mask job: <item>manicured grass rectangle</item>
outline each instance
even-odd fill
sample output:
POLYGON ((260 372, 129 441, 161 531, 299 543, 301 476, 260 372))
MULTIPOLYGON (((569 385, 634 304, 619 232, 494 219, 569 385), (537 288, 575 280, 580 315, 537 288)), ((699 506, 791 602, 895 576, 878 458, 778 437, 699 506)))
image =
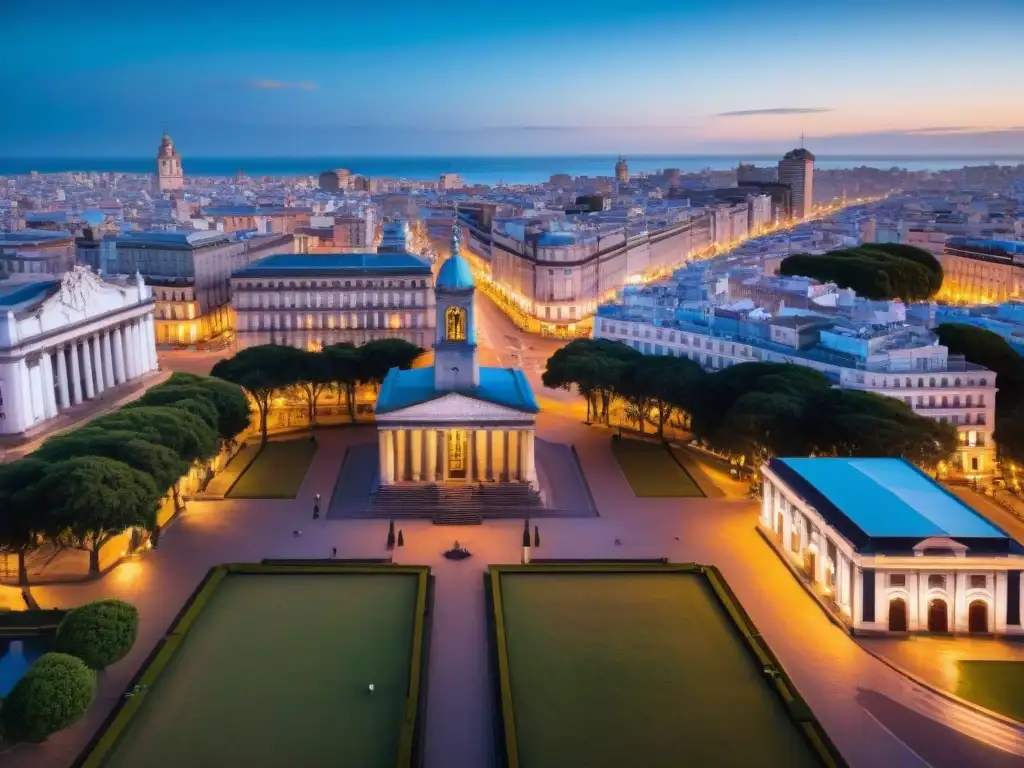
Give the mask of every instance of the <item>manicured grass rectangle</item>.
POLYGON ((511 768, 559 768, 563 766, 673 768, 680 766, 776 766, 788 768, 823 765, 819 757, 757 661, 751 653, 732 618, 702 573, 659 569, 599 571, 549 565, 491 569, 491 579, 500 579, 495 616, 500 667, 503 636, 506 663, 501 675, 506 743, 511 725, 514 743, 509 750, 511 768))
POLYGON ((691 476, 673 459, 668 450, 663 444, 623 438, 612 440, 612 450, 635 495, 639 497, 704 497, 703 493, 691 476))
POLYGON ((245 766, 249 768, 362 766, 380 768, 409 765, 419 688, 427 568, 361 566, 253 566, 253 573, 229 572, 197 597, 148 668, 158 670, 132 713, 127 703, 108 728, 113 738, 104 757, 102 739, 83 765, 110 768, 179 768, 183 766, 245 766))
POLYGON ((956 692, 958 696, 991 710, 1020 721, 1024 721, 1024 662, 1009 660, 964 660, 959 662, 960 677, 956 692))
POLYGON ((293 440, 273 441, 267 443, 256 458, 227 494, 227 498, 294 498, 297 494, 316 449, 316 444, 305 437, 293 440))

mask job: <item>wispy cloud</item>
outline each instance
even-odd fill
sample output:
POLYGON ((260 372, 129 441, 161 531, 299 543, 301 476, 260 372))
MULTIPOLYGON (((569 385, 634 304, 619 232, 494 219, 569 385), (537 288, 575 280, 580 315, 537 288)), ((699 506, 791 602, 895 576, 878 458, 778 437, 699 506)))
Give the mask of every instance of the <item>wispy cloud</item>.
POLYGON ((833 111, 832 108, 814 107, 779 107, 771 108, 730 111, 716 114, 719 117, 733 117, 787 115, 812 114, 828 112, 833 111))
POLYGON ((1024 130, 1024 126, 1010 126, 1006 127, 992 126, 926 126, 922 127, 898 128, 856 132, 845 132, 825 135, 821 138, 850 138, 873 137, 926 137, 961 136, 965 137, 978 136, 987 136, 995 134, 1008 134, 1024 130))
POLYGON ((272 90, 283 90, 287 89, 304 90, 314 90, 317 86, 315 82, 309 81, 286 81, 267 79, 257 79, 249 81, 248 86, 255 89, 272 90))

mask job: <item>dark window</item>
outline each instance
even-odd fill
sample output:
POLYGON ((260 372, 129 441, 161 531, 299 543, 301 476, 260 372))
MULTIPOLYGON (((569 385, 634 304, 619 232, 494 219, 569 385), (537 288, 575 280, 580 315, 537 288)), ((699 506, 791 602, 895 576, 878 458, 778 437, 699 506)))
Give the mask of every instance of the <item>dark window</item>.
POLYGON ((985 589, 987 586, 987 577, 984 575, 969 575, 969 588, 974 589, 985 589))
POLYGON ((928 589, 946 589, 946 577, 943 575, 933 574, 928 576, 928 589))
POLYGON ((906 587, 906 578, 905 574, 890 574, 888 578, 889 586, 892 587, 906 587))
POLYGON ((864 622, 875 622, 875 573, 874 569, 864 569, 862 577, 863 591, 862 618, 864 622))

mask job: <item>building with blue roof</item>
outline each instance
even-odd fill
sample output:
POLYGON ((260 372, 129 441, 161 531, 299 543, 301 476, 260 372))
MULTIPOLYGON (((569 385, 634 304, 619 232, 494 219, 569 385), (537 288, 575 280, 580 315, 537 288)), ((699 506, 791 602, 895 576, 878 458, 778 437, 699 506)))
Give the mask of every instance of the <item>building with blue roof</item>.
POLYGON ((407 252, 382 253, 278 253, 263 257, 234 272, 231 278, 231 292, 238 346, 242 347, 270 343, 281 343, 305 349, 317 349, 336 343, 362 344, 376 339, 401 338, 425 348, 433 341, 434 317, 434 277, 430 263, 418 256, 407 252))
POLYGON ((534 450, 536 415, 540 409, 522 370, 479 366, 474 302, 475 284, 470 266, 461 253, 458 218, 452 229, 451 256, 440 266, 434 287, 435 328, 433 366, 406 370, 392 369, 382 383, 375 409, 378 437, 380 477, 381 486, 431 484, 511 483, 537 488, 534 450))
POLYGON ((854 632, 869 633, 938 632, 1023 635, 1021 576, 1024 571, 1024 547, 1006 532, 906 460, 892 458, 817 457, 813 458, 775 458, 762 468, 763 486, 759 529, 795 574, 807 583, 816 597, 854 632))

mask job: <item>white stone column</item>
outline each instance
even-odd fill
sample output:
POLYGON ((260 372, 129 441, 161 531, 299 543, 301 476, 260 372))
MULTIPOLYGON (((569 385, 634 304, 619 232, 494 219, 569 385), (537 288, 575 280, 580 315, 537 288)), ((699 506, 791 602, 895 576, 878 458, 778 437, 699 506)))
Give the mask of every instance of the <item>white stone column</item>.
POLYGON ((418 481, 422 478, 422 444, 424 431, 417 429, 412 429, 410 435, 411 480, 418 481))
POLYGON ((104 364, 102 350, 102 343, 100 335, 96 333, 90 340, 93 358, 92 360, 96 381, 96 389, 97 395, 102 394, 107 387, 104 376, 104 364))
POLYGON ((77 340, 71 343, 69 347, 71 362, 71 387, 72 404, 76 405, 83 401, 82 393, 81 376, 78 345, 77 340))
POLYGON ((124 383, 126 379, 125 364, 123 350, 122 332, 119 327, 113 329, 112 333, 113 339, 112 348, 113 346, 113 364, 115 376, 118 383, 124 383))
POLYGON ((109 332, 104 332, 97 336, 97 353, 102 360, 102 369, 106 388, 111 388, 117 383, 114 377, 114 373, 112 359, 111 341, 109 332))
POLYGON ((41 353, 40 364, 40 373, 43 401, 44 414, 45 418, 51 418, 58 413, 56 402, 54 372, 50 352, 45 350, 41 353))
POLYGON ((27 377, 27 368, 24 358, 17 358, 9 363, 6 368, 10 383, 9 391, 4 392, 4 403, 10 432, 24 432, 32 423, 30 394, 23 384, 27 377))
POLYGON ((472 482, 479 479, 476 470, 476 455, 477 453, 475 445, 476 441, 476 430, 467 430, 466 435, 465 458, 464 456, 466 471, 466 480, 472 482))
POLYGON ((56 351, 60 406, 61 410, 69 408, 71 404, 70 398, 65 351, 63 347, 59 347, 56 351))
POLYGON ((132 380, 138 376, 135 353, 131 339, 131 326, 127 325, 122 330, 124 349, 125 372, 128 380, 132 380))
POLYGON ((508 446, 507 453, 508 477, 510 481, 520 480, 519 471, 520 438, 521 432, 518 430, 508 430, 508 446))
POLYGON ((382 478, 382 485, 391 485, 394 481, 394 445, 393 430, 383 430, 384 440, 384 461, 381 468, 382 478))
POLYGON ((538 482, 536 474, 534 458, 534 443, 535 439, 534 430, 530 429, 525 434, 525 441, 524 470, 525 478, 534 488, 538 488, 538 482))
POLYGON ((427 482, 431 483, 436 481, 437 469, 437 450, 438 432, 432 428, 425 431, 426 441, 426 465, 423 479, 427 482))
POLYGON ((483 429, 475 430, 477 479, 482 482, 487 480, 487 447, 488 431, 483 429))
POLYGON ((136 377, 141 376, 148 371, 143 348, 141 342, 140 322, 136 321, 130 325, 130 338, 132 342, 132 348, 136 366, 136 377))
POLYGON ((494 430, 492 434, 491 446, 492 468, 493 479, 497 482, 502 482, 508 479, 506 461, 507 453, 506 455, 505 445, 507 430, 494 430))
POLYGON ((442 455, 441 456, 441 474, 439 479, 442 483, 447 480, 449 476, 449 453, 448 448, 449 434, 447 430, 441 430, 440 434, 442 455))
POLYGON ((379 480, 381 485, 386 485, 386 480, 385 475, 387 460, 386 430, 378 430, 378 446, 379 452, 378 465, 380 478, 379 480))
POLYGON ((86 337, 81 340, 81 350, 84 373, 85 393, 86 399, 93 399, 96 393, 93 366, 93 355, 92 351, 91 338, 86 337))
POLYGON ((396 431, 396 461, 395 482, 406 480, 405 473, 407 464, 406 455, 406 447, 407 437, 406 430, 402 429, 396 431))
POLYGON ((143 342, 149 362, 148 371, 158 370, 158 360, 156 348, 156 340, 153 316, 151 314, 146 316, 143 327, 143 342))

